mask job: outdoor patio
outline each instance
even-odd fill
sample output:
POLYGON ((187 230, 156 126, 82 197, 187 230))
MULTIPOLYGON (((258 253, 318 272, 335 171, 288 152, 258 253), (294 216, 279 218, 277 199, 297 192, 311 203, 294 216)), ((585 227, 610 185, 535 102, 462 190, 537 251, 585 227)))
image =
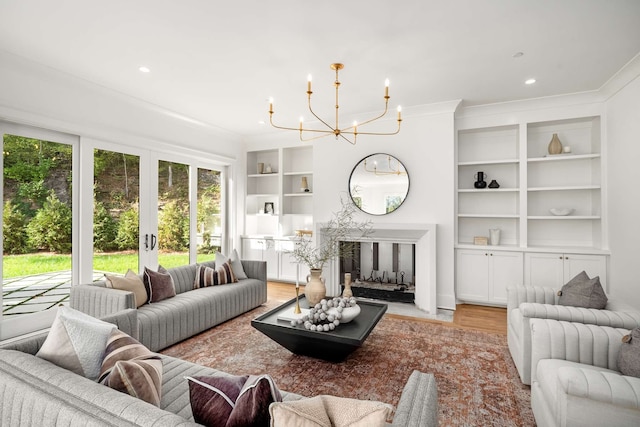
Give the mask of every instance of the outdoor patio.
MULTIPOLYGON (((68 300, 69 298, 71 283, 71 271, 59 271, 41 274, 15 277, 9 279, 5 279, 3 283, 2 304, 2 312, 4 316, 25 314, 42 311, 53 307, 68 300)), ((99 280, 104 276, 104 272, 98 271, 93 271, 93 281, 99 280)))

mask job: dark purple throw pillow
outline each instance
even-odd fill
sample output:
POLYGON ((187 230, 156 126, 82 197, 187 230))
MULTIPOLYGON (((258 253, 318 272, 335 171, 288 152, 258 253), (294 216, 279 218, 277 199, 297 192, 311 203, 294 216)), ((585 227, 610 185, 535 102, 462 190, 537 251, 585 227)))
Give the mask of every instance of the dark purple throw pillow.
POLYGON ((172 278, 168 271, 161 266, 159 266, 157 272, 145 267, 143 277, 143 282, 148 295, 148 302, 151 303, 157 302, 175 296, 176 294, 175 286, 172 278))
POLYGON ((282 401, 281 395, 270 376, 266 375, 259 376, 209 376, 187 377, 189 381, 190 399, 194 420, 198 423, 211 427, 238 427, 261 426, 268 427, 270 423, 269 404, 282 401))

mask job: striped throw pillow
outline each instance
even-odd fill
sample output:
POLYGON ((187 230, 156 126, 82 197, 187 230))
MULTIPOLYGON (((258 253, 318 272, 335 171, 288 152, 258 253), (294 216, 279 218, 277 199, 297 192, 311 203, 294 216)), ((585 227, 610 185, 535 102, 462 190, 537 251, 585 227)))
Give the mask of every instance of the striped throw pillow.
POLYGON ((198 264, 193 288, 196 289, 230 283, 234 283, 238 281, 229 262, 226 262, 215 269, 199 264, 198 264))
POLYGON ((163 369, 162 361, 158 355, 152 352, 139 342, 122 331, 115 329, 108 340, 98 382, 102 384, 160 407, 163 369))

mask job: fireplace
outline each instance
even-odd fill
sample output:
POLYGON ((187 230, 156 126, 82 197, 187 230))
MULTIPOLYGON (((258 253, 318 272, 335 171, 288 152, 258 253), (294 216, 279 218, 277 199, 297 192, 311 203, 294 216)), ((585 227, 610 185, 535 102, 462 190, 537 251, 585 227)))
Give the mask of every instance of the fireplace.
MULTIPOLYGON (((341 293, 345 272, 352 272, 352 290, 358 295, 353 285, 357 277, 365 286, 368 292, 382 292, 388 301, 404 298, 406 302, 414 302, 417 308, 435 314, 437 306, 436 301, 436 224, 379 224, 373 223, 373 234, 365 238, 346 238, 345 242, 357 243, 358 255, 346 260, 335 260, 325 267, 324 274, 328 295, 337 295, 341 293)), ((322 224, 316 223, 316 235, 323 239, 322 224)), ((380 295, 372 297, 380 300, 380 295)))
POLYGON ((373 242, 341 242, 342 246, 349 249, 350 256, 342 257, 339 261, 339 281, 343 291, 345 273, 350 273, 352 280, 351 288, 354 296, 385 300, 388 301, 414 303, 415 299, 415 244, 383 241, 373 242))

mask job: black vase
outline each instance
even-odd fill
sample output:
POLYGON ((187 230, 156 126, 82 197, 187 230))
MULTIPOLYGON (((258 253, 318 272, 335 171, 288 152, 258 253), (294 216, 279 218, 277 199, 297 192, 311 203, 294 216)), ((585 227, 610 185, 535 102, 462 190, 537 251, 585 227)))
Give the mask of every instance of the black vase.
POLYGON ((476 175, 476 181, 474 182, 474 186, 477 190, 478 189, 486 188, 487 184, 484 180, 484 172, 479 171, 476 175))

